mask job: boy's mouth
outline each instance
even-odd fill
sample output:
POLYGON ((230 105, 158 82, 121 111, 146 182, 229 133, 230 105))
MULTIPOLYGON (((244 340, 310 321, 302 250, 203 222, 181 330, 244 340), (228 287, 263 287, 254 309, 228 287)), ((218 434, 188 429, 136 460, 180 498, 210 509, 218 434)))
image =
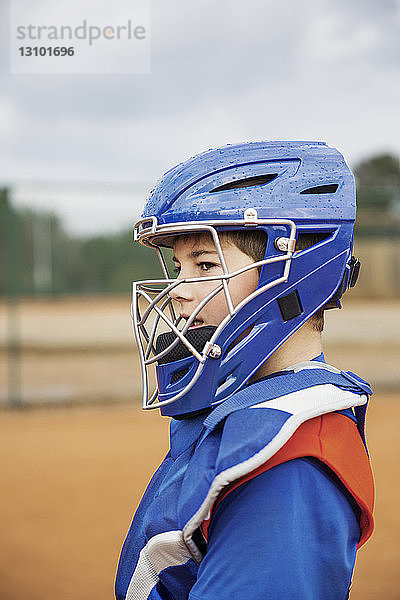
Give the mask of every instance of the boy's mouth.
POLYGON ((189 328, 190 329, 192 329, 204 326, 204 322, 202 320, 196 319, 195 319, 189 328))
MULTIPOLYGON (((196 319, 194 319, 188 329, 193 329, 201 327, 205 325, 204 321, 202 319, 198 318, 196 319)), ((180 316, 187 322, 190 317, 188 316, 190 315, 181 314, 180 316)))

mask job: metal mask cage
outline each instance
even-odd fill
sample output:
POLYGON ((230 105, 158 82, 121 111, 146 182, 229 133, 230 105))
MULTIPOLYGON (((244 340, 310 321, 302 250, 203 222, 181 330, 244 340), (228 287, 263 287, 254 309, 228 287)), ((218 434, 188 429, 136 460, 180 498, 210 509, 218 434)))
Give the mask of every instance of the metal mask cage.
POLYGON ((147 218, 137 222, 134 229, 134 240, 156 249, 165 278, 138 281, 133 283, 132 300, 132 315, 134 330, 139 352, 142 376, 142 405, 144 410, 159 408, 177 400, 189 392, 198 379, 221 331, 233 316, 250 300, 268 289, 287 281, 296 239, 296 226, 293 221, 285 219, 258 219, 254 213, 246 214, 244 220, 176 223, 172 225, 158 225, 156 217, 147 218), (290 234, 287 239, 286 248, 281 255, 271 256, 231 272, 228 271, 217 228, 241 229, 246 226, 285 226, 290 228, 290 234), (160 245, 172 246, 171 236, 186 234, 206 233, 211 235, 224 273, 218 275, 179 279, 170 277, 160 245), (179 342, 183 343, 189 352, 198 363, 196 371, 188 384, 173 397, 163 401, 156 401, 159 391, 157 385, 152 393, 149 392, 149 370, 156 367, 156 363, 174 348, 179 342), (228 307, 228 314, 217 327, 211 338, 199 352, 186 337, 187 332, 204 306, 222 291, 228 307), (234 307, 229 289, 229 281, 246 271, 276 262, 285 262, 283 275, 258 288, 234 307), (220 282, 213 290, 204 297, 181 327, 182 317, 177 313, 170 293, 183 284, 196 284, 208 281, 220 282), (176 338, 168 347, 157 353, 155 343, 163 328, 175 334, 176 338))

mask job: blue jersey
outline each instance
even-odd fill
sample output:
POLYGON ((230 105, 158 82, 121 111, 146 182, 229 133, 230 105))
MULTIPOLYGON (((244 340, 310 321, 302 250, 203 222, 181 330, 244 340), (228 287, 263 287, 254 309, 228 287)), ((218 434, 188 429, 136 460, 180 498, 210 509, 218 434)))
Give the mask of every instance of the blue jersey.
POLYGON ((287 600, 292 598, 298 600, 345 600, 350 585, 360 533, 358 509, 339 485, 317 462, 310 459, 294 459, 265 472, 236 489, 224 499, 214 515, 210 526, 207 552, 200 565, 196 581, 189 595, 190 600, 220 600, 228 598, 240 600, 247 598, 269 600, 287 600))

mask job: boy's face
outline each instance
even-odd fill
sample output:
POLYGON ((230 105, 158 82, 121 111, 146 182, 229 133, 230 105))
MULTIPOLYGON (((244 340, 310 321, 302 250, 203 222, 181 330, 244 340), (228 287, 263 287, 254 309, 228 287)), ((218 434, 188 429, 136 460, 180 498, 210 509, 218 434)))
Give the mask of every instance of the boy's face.
MULTIPOLYGON (((178 279, 196 278, 223 275, 223 270, 216 248, 210 235, 194 236, 177 237, 173 245, 175 266, 178 279)), ((180 304, 180 316, 187 319, 203 299, 213 290, 221 284, 221 280, 192 283, 182 283, 170 292, 170 296, 180 304)), ((203 308, 198 314, 190 329, 208 325, 218 326, 229 313, 224 292, 220 290, 203 308)), ((254 268, 228 280, 229 289, 234 307, 238 304, 256 289, 259 277, 258 269, 254 268)), ((222 240, 221 245, 228 271, 232 272, 254 263, 254 260, 228 241, 222 240)))

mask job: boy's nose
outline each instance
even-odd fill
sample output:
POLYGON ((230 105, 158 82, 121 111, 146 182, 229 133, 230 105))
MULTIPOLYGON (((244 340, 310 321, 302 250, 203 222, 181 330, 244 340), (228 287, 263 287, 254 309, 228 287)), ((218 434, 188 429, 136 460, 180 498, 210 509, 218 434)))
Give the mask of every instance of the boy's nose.
POLYGON ((193 284, 181 283, 178 285, 169 292, 169 296, 174 300, 180 303, 185 302, 193 301, 193 284))

